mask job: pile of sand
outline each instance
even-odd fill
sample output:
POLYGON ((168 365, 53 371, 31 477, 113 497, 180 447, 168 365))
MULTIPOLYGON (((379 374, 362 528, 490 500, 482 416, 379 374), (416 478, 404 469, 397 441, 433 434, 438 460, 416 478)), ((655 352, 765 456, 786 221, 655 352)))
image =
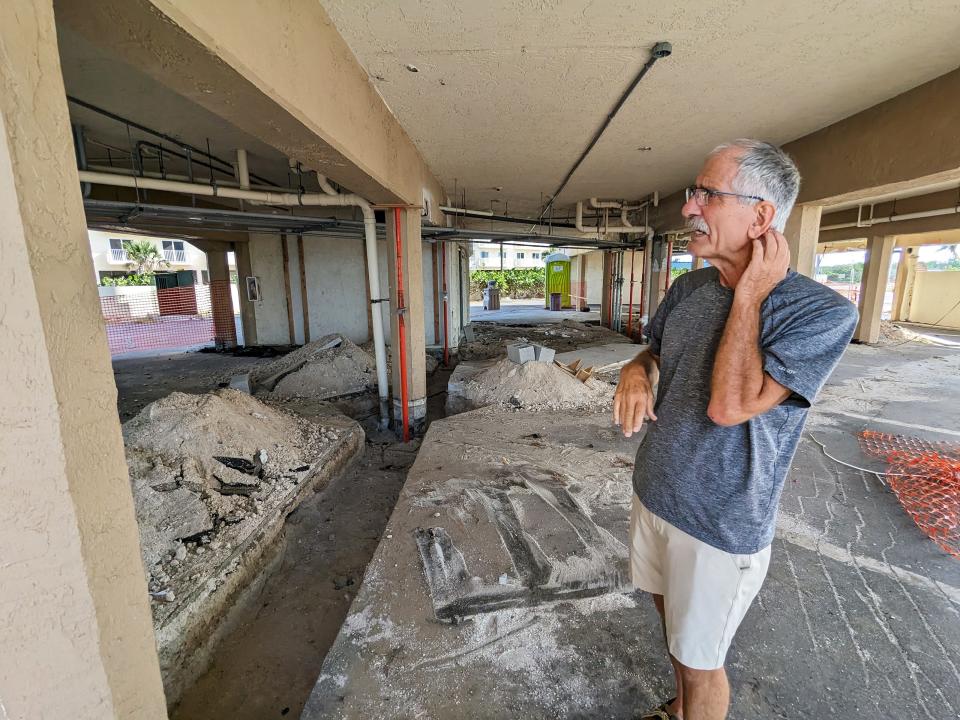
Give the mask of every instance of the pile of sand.
POLYGON ((496 404, 520 408, 549 410, 603 407, 611 403, 614 389, 610 384, 596 379, 591 379, 584 383, 565 372, 552 363, 530 362, 519 365, 508 359, 503 360, 464 382, 461 391, 461 396, 477 407, 496 404))
POLYGON ((180 540, 212 537, 223 527, 243 522, 250 515, 258 513, 262 504, 272 493, 283 492, 310 476, 315 460, 339 437, 337 431, 272 408, 237 390, 225 389, 202 395, 174 393, 145 407, 140 413, 122 426, 140 533, 143 559, 148 570, 180 549, 180 540))
POLYGON ((376 384, 375 359, 341 334, 330 334, 253 371, 250 376, 251 387, 255 393, 274 398, 299 398, 320 399, 331 398, 364 391, 376 384))

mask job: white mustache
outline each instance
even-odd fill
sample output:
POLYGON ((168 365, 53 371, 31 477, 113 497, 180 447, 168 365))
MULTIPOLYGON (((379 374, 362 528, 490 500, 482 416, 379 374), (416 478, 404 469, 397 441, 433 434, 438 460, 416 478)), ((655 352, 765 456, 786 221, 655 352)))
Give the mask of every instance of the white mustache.
POLYGON ((705 234, 709 234, 709 228, 705 221, 700 216, 693 216, 688 218, 687 217, 685 224, 687 228, 693 231, 701 232, 705 234))

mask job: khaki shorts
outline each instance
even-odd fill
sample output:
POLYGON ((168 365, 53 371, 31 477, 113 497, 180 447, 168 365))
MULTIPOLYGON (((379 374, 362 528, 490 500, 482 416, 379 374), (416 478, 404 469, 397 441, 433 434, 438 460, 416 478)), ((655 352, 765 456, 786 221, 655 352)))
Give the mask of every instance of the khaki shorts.
POLYGON ((632 581, 636 588, 664 597, 665 621, 668 646, 672 656, 683 665, 693 669, 710 670, 722 667, 734 634, 765 579, 770 559, 771 546, 751 555, 730 554, 694 538, 650 512, 634 494, 631 516, 630 554, 632 581))

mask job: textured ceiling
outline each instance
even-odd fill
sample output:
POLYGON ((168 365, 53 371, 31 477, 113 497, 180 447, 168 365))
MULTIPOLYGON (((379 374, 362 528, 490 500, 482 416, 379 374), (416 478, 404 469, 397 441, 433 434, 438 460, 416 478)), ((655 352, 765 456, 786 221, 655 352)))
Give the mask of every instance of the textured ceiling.
POLYGON ((465 188, 468 206, 514 213, 533 214, 541 207, 541 196, 553 192, 658 40, 671 41, 674 55, 655 64, 556 202, 561 208, 588 196, 638 198, 653 191, 672 192, 693 179, 705 153, 724 140, 750 135, 783 144, 901 93, 960 65, 960 17, 955 0, 867 0, 844 2, 777 0, 682 0, 651 2, 632 0, 320 0, 388 104, 449 191, 465 188))

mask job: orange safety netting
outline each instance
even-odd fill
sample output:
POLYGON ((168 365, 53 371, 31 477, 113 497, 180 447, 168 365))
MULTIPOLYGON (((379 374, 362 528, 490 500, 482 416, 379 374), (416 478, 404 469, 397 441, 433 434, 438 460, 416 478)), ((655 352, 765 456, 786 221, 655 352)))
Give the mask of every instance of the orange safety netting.
POLYGON ((864 430, 859 435, 861 448, 868 455, 885 458, 889 464, 886 477, 892 490, 920 529, 938 545, 953 556, 960 557, 960 444, 944 442, 930 442, 917 438, 864 430))

